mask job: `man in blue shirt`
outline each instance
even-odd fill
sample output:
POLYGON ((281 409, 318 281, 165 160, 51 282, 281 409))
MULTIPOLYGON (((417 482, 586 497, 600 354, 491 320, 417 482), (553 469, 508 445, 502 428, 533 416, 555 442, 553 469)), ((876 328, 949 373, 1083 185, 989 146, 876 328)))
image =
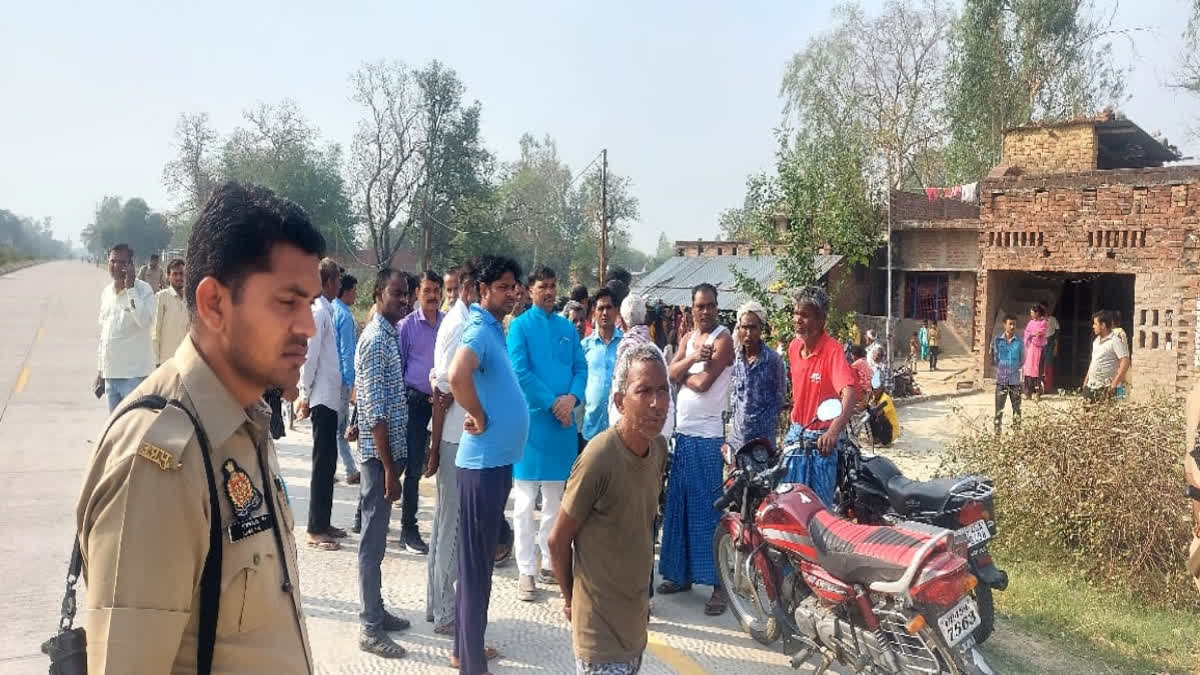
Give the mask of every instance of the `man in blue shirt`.
POLYGON ((518 380, 510 361, 501 321, 517 303, 517 282, 521 270, 513 259, 485 254, 478 259, 473 278, 479 290, 480 303, 472 305, 460 345, 449 370, 450 389, 455 401, 465 409, 464 433, 456 457, 459 498, 459 540, 455 643, 451 666, 460 668, 460 673, 475 675, 487 672, 487 660, 498 654, 484 647, 492 575, 503 513, 512 484, 513 464, 520 460, 529 432, 529 418, 518 380))
POLYGON ((341 405, 338 414, 338 447, 344 470, 347 484, 357 484, 361 478, 354 460, 350 444, 345 436, 349 417, 349 407, 352 391, 355 385, 354 358, 357 338, 356 333, 356 325, 350 308, 356 303, 357 280, 353 275, 343 274, 338 296, 332 303, 336 343, 342 380, 341 405))
POLYGON ((597 291, 593 301, 595 330, 581 341, 587 368, 587 381, 584 399, 584 418, 582 430, 583 437, 587 442, 610 426, 608 413, 609 397, 617 356, 617 350, 623 334, 616 326, 616 311, 610 291, 605 287, 597 291))
POLYGON ((996 391, 995 396, 995 434, 1000 434, 1006 396, 1010 402, 1013 413, 1013 427, 1019 429, 1021 418, 1021 402, 1023 351, 1023 340, 1016 335, 1017 317, 1009 313, 1004 319, 1004 334, 995 338, 992 347, 992 357, 995 368, 996 391))
POLYGON ((514 551, 519 571, 518 599, 531 602, 536 592, 535 574, 545 583, 553 583, 553 574, 549 569, 548 537, 556 519, 567 478, 579 452, 572 410, 583 397, 587 379, 587 368, 575 325, 553 311, 557 288, 555 271, 539 264, 530 274, 527 287, 535 305, 510 322, 507 340, 508 352, 528 408, 529 434, 522 457, 513 468, 514 488, 514 551), (540 530, 534 523, 534 512, 539 492, 542 498, 540 530), (541 571, 535 556, 541 550, 541 571))

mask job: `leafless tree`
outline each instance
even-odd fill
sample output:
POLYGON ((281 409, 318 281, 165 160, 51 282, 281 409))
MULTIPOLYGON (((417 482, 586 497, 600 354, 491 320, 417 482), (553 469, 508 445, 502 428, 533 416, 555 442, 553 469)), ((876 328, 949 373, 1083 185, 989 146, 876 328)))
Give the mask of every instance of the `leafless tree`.
POLYGON ((835 28, 814 38, 790 60, 780 91, 785 103, 785 122, 800 132, 817 137, 851 137, 859 147, 871 149, 872 184, 893 189, 909 178, 925 185, 938 178, 936 150, 944 145, 947 127, 944 111, 946 51, 945 39, 954 15, 944 0, 889 0, 876 16, 869 16, 856 4, 846 4, 834 10, 835 28))
POLYGON ((352 200, 380 266, 385 266, 405 241, 415 220, 420 215, 411 203, 423 176, 417 120, 421 110, 417 88, 412 74, 403 63, 379 61, 366 64, 351 75, 352 100, 361 106, 364 114, 354 135, 349 159, 348 176, 353 195, 352 200))
POLYGON ((166 164, 163 171, 163 183, 169 193, 179 200, 179 207, 169 216, 178 223, 189 223, 199 212, 211 193, 216 183, 215 153, 219 142, 219 136, 212 127, 207 113, 181 114, 175 130, 176 158, 166 164))

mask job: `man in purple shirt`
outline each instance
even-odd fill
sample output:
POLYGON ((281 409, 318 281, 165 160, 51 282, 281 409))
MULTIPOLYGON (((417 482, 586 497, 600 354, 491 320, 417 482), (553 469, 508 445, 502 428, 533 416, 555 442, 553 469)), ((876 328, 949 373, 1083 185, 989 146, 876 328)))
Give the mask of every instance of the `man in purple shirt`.
POLYGON ((428 425, 432 415, 430 374, 433 364, 436 336, 444 314, 438 310, 442 299, 442 275, 428 269, 419 279, 417 307, 397 324, 400 351, 404 365, 404 381, 408 405, 407 452, 401 507, 401 539, 406 549, 411 553, 427 554, 429 550, 418 530, 416 516, 418 507, 419 483, 425 468, 428 439, 428 425))

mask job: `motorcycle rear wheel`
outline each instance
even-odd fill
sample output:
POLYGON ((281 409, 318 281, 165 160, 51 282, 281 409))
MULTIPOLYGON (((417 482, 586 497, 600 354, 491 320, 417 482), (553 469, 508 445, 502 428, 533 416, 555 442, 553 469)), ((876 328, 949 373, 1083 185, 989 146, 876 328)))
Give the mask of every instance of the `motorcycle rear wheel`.
POLYGON ((982 668, 969 659, 967 655, 955 649, 947 647, 940 637, 932 627, 927 626, 921 630, 920 634, 935 654, 939 662, 939 672, 948 675, 993 675, 994 673, 989 666, 982 668))
POLYGON ((723 529, 718 529, 714 536, 713 547, 720 583, 727 593, 730 609, 741 625, 758 643, 765 645, 771 645, 781 637, 782 627, 775 615, 775 604, 766 597, 765 585, 757 570, 751 565, 751 577, 745 581, 754 585, 753 591, 737 583, 735 569, 737 558, 731 535, 723 529))

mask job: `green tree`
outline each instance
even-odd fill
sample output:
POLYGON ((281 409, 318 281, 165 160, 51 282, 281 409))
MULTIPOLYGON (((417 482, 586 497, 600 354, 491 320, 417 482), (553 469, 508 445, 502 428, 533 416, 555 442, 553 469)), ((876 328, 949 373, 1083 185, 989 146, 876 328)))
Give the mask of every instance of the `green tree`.
POLYGON ((328 249, 333 255, 356 250, 354 220, 342 176, 342 157, 340 147, 334 143, 322 141, 319 131, 306 120, 295 102, 286 100, 277 105, 261 104, 244 112, 245 126, 236 128, 221 147, 217 169, 222 180, 235 180, 260 184, 297 203, 304 208, 310 219, 325 237, 328 249))
POLYGON ((144 199, 136 197, 123 202, 120 197, 110 195, 103 198, 97 206, 93 222, 86 227, 82 234, 85 246, 93 255, 101 256, 117 243, 125 243, 131 246, 139 259, 147 259, 150 254, 162 251, 171 240, 171 233, 164 215, 151 209, 144 199))
POLYGON ((424 168, 422 180, 414 196, 414 203, 419 205, 421 263, 423 268, 440 267, 453 261, 447 256, 455 236, 461 232, 471 233, 470 224, 453 222, 459 213, 476 213, 492 191, 491 178, 494 160, 478 136, 482 107, 477 100, 467 107, 463 103, 465 88, 455 71, 436 61, 413 75, 420 94, 420 112, 417 119, 423 136, 417 150, 424 168))
POLYGON ((19 216, 5 209, 0 209, 0 266, 13 259, 49 259, 65 257, 70 254, 69 245, 54 238, 52 221, 49 217, 39 221, 31 218, 19 216))
MULTIPOLYGON (((734 270, 740 288, 762 302, 768 310, 773 330, 779 336, 790 336, 790 305, 785 290, 819 283, 814 256, 824 247, 842 256, 844 265, 865 264, 883 242, 879 227, 880 207, 871 197, 864 158, 867 154, 844 136, 780 144, 775 175, 755 175, 748 180, 746 215, 754 241, 773 243, 777 249, 778 286, 764 289, 752 279, 734 270)), ((831 312, 831 332, 840 330, 844 314, 831 312)))
POLYGON ((949 50, 947 111, 950 122, 951 145, 946 156, 952 176, 960 180, 977 180, 1000 161, 1003 131, 1030 121, 1056 120, 1095 115, 1102 107, 1118 105, 1125 97, 1125 71, 1114 64, 1110 40, 1130 33, 1113 29, 1112 15, 1098 15, 1093 0, 966 0, 960 17, 954 23, 949 35, 949 50))

